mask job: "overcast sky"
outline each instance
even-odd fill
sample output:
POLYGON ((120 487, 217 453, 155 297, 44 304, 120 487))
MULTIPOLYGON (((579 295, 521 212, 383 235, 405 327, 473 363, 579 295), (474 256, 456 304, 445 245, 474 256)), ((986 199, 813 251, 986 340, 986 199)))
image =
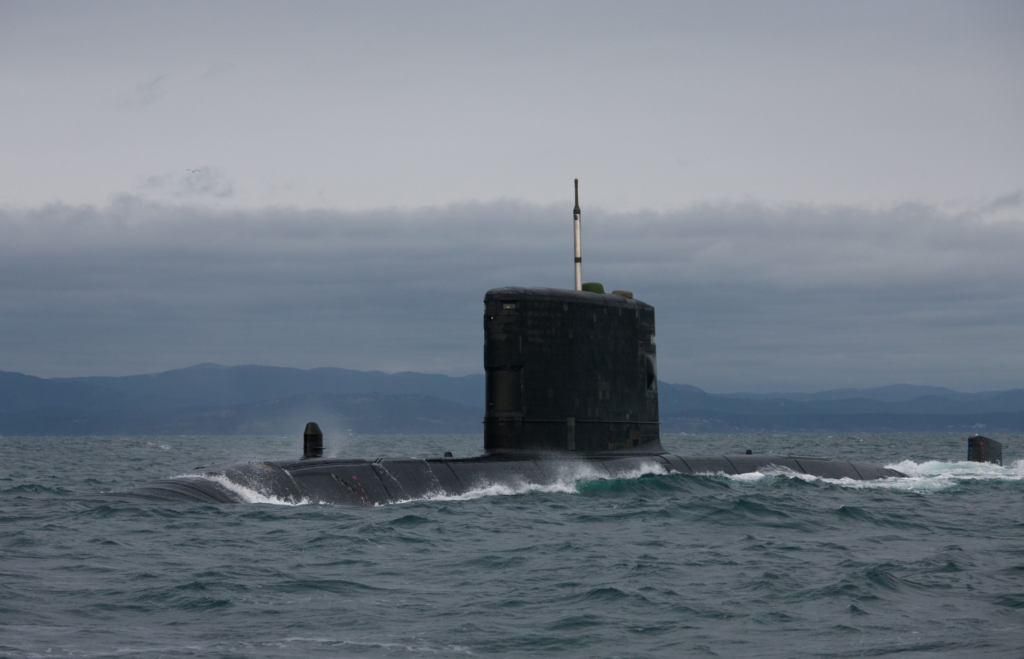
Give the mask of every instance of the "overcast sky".
POLYGON ((571 287, 571 179, 581 178, 585 278, 632 291, 657 307, 661 377, 718 391, 803 390, 909 382, 975 390, 1024 385, 1024 2, 908 2, 607 3, 0 3, 0 368, 44 376, 141 373, 210 362, 464 373, 482 371, 482 296, 488 287, 515 284, 571 287))

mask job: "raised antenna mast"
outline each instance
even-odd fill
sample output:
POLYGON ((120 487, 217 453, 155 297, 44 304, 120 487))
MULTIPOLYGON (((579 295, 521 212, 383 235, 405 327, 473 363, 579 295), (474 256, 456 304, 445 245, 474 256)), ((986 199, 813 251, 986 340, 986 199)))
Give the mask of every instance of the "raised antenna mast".
POLYGON ((575 204, 573 212, 574 227, 575 265, 575 290, 582 291, 582 275, 581 268, 582 264, 581 251, 581 212, 579 204, 578 183, 578 179, 575 179, 575 204))

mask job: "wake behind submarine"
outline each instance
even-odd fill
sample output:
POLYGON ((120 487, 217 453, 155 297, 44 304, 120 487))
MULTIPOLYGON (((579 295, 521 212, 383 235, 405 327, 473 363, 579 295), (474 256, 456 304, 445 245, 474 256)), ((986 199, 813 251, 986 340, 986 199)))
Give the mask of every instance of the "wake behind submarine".
POLYGON ((470 458, 379 458, 375 460, 323 457, 323 436, 316 423, 307 423, 301 460, 241 463, 220 468, 201 468, 194 474, 155 482, 132 490, 130 494, 150 499, 229 503, 245 501, 244 489, 285 501, 359 505, 377 505, 436 496, 456 496, 487 485, 550 485, 585 470, 608 478, 662 471, 690 474, 740 474, 773 468, 830 479, 870 480, 906 476, 895 470, 853 461, 786 455, 730 455, 682 456, 666 453, 660 441, 654 308, 625 291, 605 292, 600 284, 583 284, 580 238, 581 215, 577 180, 574 212, 575 289, 508 287, 489 290, 484 297, 484 364, 486 375, 486 409, 484 417, 484 454, 470 458))

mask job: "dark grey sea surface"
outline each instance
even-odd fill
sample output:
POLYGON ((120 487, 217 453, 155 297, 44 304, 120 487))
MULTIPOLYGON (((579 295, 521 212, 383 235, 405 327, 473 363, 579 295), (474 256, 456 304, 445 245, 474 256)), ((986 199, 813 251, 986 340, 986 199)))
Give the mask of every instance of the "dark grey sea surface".
MULTIPOLYGON (((1007 467, 965 463, 966 439, 962 434, 780 435, 664 436, 665 448, 680 455, 754 451, 845 457, 896 467, 912 478, 868 483, 824 481, 782 473, 729 476, 649 475, 617 480, 577 480, 543 488, 489 487, 458 498, 441 497, 376 508, 280 504, 252 494, 253 503, 232 505, 138 502, 106 494, 210 464, 257 458, 294 458, 300 451, 301 437, 0 437, 0 655, 9 657, 556 656, 589 657, 788 657, 969 656, 1016 657, 1024 656, 1024 461, 1024 435, 1001 435, 1007 467)), ((329 454, 364 457, 479 453, 481 436, 351 436, 326 440, 329 454)))

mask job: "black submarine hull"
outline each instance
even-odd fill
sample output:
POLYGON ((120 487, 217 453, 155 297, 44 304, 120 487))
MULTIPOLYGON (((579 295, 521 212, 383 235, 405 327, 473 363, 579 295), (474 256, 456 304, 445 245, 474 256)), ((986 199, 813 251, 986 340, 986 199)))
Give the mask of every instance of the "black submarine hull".
POLYGON ((512 287, 493 288, 484 295, 484 368, 486 376, 483 455, 471 458, 383 458, 375 460, 323 458, 323 436, 316 422, 307 423, 303 441, 303 460, 243 463, 149 484, 131 492, 135 497, 220 503, 257 501, 357 505, 380 505, 440 497, 454 497, 496 485, 518 489, 598 478, 627 478, 647 474, 742 474, 776 468, 828 479, 869 480, 905 476, 895 470, 844 460, 775 455, 680 456, 666 453, 660 443, 655 309, 626 290, 605 294, 598 284, 589 284, 594 290, 512 287))
POLYGON ((201 470, 198 474, 163 480, 132 490, 130 495, 153 500, 222 503, 258 502, 311 503, 374 506, 424 499, 457 496, 493 486, 519 488, 592 478, 627 478, 647 474, 740 474, 783 468, 794 473, 830 479, 872 480, 906 476, 895 470, 859 462, 798 456, 764 455, 684 456, 669 454, 629 454, 611 453, 582 456, 539 455, 486 455, 473 458, 384 458, 373 460, 320 458, 285 462, 254 462, 201 470))

